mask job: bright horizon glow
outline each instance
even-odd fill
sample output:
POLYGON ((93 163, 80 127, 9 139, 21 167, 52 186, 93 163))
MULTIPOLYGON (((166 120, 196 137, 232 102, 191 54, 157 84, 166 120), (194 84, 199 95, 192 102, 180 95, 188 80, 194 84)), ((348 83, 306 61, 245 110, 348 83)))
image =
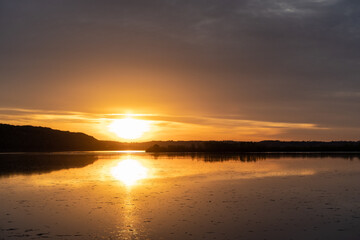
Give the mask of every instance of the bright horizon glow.
POLYGON ((127 159, 118 163, 118 165, 112 168, 111 171, 112 176, 121 182, 128 187, 135 185, 137 181, 148 177, 148 169, 142 165, 139 161, 131 159, 127 159))
MULTIPOLYGON (((194 140, 205 141, 209 140, 260 141, 274 139, 284 141, 301 141, 305 140, 328 141, 338 141, 347 140, 358 141, 358 136, 353 138, 345 138, 345 136, 335 136, 322 135, 321 133, 336 131, 331 127, 326 127, 315 123, 293 122, 265 121, 247 119, 243 119, 239 116, 222 116, 184 115, 175 115, 160 113, 153 108, 153 114, 113 113, 97 113, 66 111, 46 110, 36 109, 0 108, 0 123, 22 126, 27 125, 46 127, 57 130, 75 132, 81 132, 102 140, 130 142, 159 141, 166 141, 170 140, 179 141, 189 141, 194 140), (315 137, 309 133, 314 131, 319 134, 315 137)), ((115 113, 121 110, 114 110, 115 113)))
POLYGON ((109 127, 109 131, 114 133, 119 137, 125 139, 137 139, 141 137, 146 132, 150 130, 150 125, 149 121, 136 119, 130 117, 126 117, 128 118, 114 120, 108 127, 109 127))

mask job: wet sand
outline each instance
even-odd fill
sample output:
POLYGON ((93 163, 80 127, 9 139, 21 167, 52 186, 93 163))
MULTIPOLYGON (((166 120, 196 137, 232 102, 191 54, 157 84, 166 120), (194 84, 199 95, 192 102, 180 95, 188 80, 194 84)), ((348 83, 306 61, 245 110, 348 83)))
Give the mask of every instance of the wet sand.
POLYGON ((350 160, 339 157, 297 157, 268 158, 256 161, 244 162, 231 160, 220 162, 204 162, 202 158, 183 156, 164 156, 156 157, 143 153, 127 154, 98 155, 98 160, 84 167, 77 167, 30 175, 21 173, 0 177, 0 239, 40 239, 44 238, 57 239, 360 239, 360 162, 358 158, 350 160), (125 159, 136 160, 149 170, 148 176, 129 186, 115 178, 111 173, 112 168, 125 159))

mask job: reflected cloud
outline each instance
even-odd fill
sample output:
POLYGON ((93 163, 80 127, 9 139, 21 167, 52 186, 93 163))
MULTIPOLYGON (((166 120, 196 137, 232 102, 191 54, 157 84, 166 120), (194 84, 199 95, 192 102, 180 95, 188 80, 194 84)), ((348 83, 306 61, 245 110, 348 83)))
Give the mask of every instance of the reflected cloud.
POLYGON ((118 165, 112 168, 111 171, 112 176, 116 179, 122 182, 125 186, 130 187, 136 184, 139 180, 144 179, 148 177, 148 168, 144 167, 139 161, 132 159, 127 159, 118 163, 118 165))

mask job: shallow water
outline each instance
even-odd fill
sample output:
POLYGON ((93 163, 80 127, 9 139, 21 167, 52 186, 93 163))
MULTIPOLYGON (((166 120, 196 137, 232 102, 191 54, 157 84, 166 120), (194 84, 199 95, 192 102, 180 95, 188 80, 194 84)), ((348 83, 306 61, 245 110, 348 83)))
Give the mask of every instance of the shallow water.
POLYGON ((360 154, 248 154, 244 155, 230 154, 163 154, 157 155, 140 152, 72 152, 52 154, 0 154, 0 239, 39 239, 43 238, 58 239, 360 239, 360 154))

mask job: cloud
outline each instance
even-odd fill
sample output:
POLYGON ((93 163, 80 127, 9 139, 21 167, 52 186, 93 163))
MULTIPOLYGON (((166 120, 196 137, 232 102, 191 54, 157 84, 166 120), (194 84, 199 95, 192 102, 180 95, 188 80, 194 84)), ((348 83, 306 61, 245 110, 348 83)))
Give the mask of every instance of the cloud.
MULTIPOLYGON (((301 125, 274 127, 276 123, 297 124, 314 124, 313 128, 306 126, 317 136, 326 132, 326 128, 339 130, 326 133, 337 137, 342 136, 344 127, 353 129, 353 133, 347 131, 343 138, 355 138, 359 133, 360 112, 356 93, 360 91, 360 61, 360 0, 276 0, 170 1, 166 0, 150 1, 107 1, 107 5, 101 1, 54 1, 1 1, 0 26, 1 35, 0 40, 0 106, 19 106, 23 108, 66 109, 88 112, 98 112, 104 109, 149 109, 146 113, 161 112, 161 116, 180 116, 178 121, 219 126, 215 121, 202 116, 214 116, 214 120, 223 116, 235 116, 235 123, 228 117, 222 123, 226 129, 232 126, 253 126, 289 134, 285 129, 298 129, 301 125), (197 120, 191 116, 201 116, 197 120), (244 122, 244 118, 254 122, 244 122)), ((48 113, 49 120, 53 121, 64 116, 48 113)), ((83 115, 78 115, 78 121, 82 121, 83 115)))
POLYGON ((192 116, 179 116, 148 114, 96 114, 80 112, 50 111, 28 109, 8 108, 0 108, 0 121, 4 123, 23 125, 31 125, 50 126, 64 130, 73 130, 71 129, 64 129, 65 126, 76 129, 80 125, 84 126, 85 133, 92 133, 96 136, 104 136, 111 137, 106 131, 108 125, 114 120, 129 117, 151 121, 153 134, 153 138, 161 140, 175 139, 180 140, 193 139, 200 140, 212 139, 221 140, 225 139, 246 140, 262 140, 267 137, 276 137, 287 132, 287 131, 304 129, 309 130, 316 130, 327 129, 316 125, 308 123, 294 123, 274 122, 256 121, 231 118, 220 118, 192 116), (196 131, 196 136, 193 135, 196 131))
POLYGON ((348 91, 346 92, 335 92, 334 95, 335 97, 340 98, 360 98, 360 92, 348 91))

